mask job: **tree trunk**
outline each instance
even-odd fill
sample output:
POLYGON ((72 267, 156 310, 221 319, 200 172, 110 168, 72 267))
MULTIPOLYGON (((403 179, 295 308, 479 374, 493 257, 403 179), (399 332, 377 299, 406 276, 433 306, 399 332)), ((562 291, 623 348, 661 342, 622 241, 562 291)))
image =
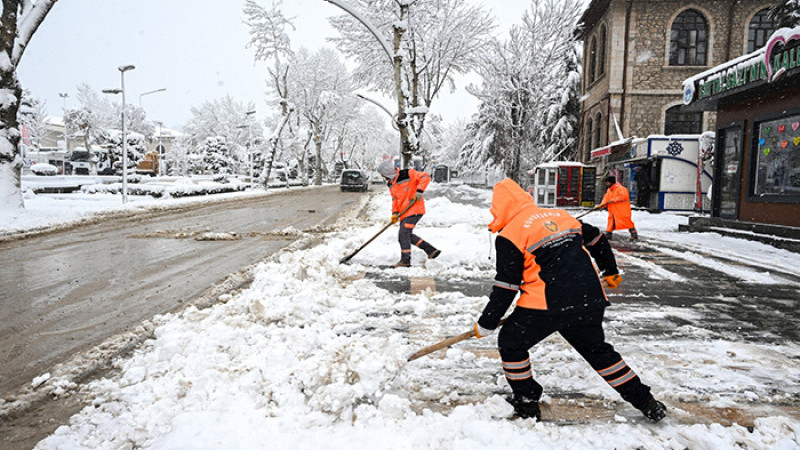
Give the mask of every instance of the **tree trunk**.
POLYGON ((318 124, 314 124, 314 130, 315 138, 314 136, 315 150, 315 179, 314 183, 317 187, 322 185, 322 130, 319 129, 318 124))
POLYGON ((17 78, 16 69, 30 40, 54 4, 56 0, 40 0, 34 3, 15 0, 3 0, 0 10, 0 100, 0 162, 0 210, 11 209, 20 209, 24 207, 21 188, 21 178, 22 160, 18 151, 20 136, 17 114, 21 97, 21 87, 17 78))
MULTIPOLYGON (((401 137, 401 144, 400 148, 401 158, 401 168, 408 168, 413 152, 413 146, 411 142, 411 135, 409 131, 409 125, 406 120, 407 116, 405 112, 407 100, 404 88, 403 90, 401 44, 405 29, 398 26, 394 26, 393 48, 394 52, 393 65, 394 63, 394 75, 395 89, 398 108, 397 123, 401 137)), ((401 7, 400 22, 407 16, 408 10, 408 6, 402 3, 401 7)))
POLYGON ((298 160, 298 169, 301 180, 304 187, 309 186, 308 172, 306 166, 307 157, 308 151, 308 147, 312 139, 312 135, 310 133, 303 147, 302 152, 298 160))
MULTIPOLYGON (((288 121, 293 110, 286 107, 287 103, 284 99, 283 103, 282 117, 281 121, 277 129, 270 138, 270 143, 271 147, 269 160, 265 165, 263 175, 265 189, 268 188, 269 179, 277 150, 280 142, 280 137, 284 128, 288 121)), ((288 186, 288 172, 287 174, 287 188, 288 186)))
POLYGON ((18 127, 17 115, 22 91, 16 76, 15 67, 0 69, 0 96, 5 97, 5 101, 0 102, 0 210, 9 209, 20 209, 24 207, 21 188, 21 179, 22 159, 19 154, 18 147, 21 136, 18 127))

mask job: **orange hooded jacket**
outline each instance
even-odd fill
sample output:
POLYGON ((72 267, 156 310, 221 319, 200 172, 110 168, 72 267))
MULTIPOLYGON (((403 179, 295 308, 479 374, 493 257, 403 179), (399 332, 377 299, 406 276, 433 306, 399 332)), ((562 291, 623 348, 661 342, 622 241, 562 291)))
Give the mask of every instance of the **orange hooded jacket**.
MULTIPOLYGON (((425 172, 417 171, 413 169, 398 170, 395 178, 390 181, 388 185, 392 199, 392 213, 396 214, 402 211, 406 208, 417 192, 422 193, 426 189, 430 182, 430 175, 425 172)), ((409 216, 425 214, 424 198, 413 204, 398 220, 401 220, 409 216)))
MULTIPOLYGON (((524 267, 522 275, 522 284, 518 287, 521 292, 516 305, 529 309, 563 311, 587 307, 591 304, 606 305, 607 300, 599 280, 599 276, 591 261, 591 256, 584 246, 584 238, 582 232, 584 225, 564 210, 539 208, 530 195, 511 179, 506 179, 495 185, 490 212, 494 218, 489 227, 490 231, 495 232, 512 243, 524 256, 524 267)), ((507 286, 512 290, 518 286, 507 286)))
POLYGON ((624 230, 636 228, 632 220, 632 215, 629 192, 623 185, 617 182, 608 188, 600 204, 605 204, 609 213, 607 227, 606 231, 611 232, 615 230, 624 230))

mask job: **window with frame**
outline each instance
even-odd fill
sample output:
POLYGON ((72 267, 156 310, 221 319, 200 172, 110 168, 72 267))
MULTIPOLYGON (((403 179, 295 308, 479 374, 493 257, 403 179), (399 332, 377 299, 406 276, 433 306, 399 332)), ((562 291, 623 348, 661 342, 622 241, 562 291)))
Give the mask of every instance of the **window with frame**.
POLYGON ((685 134, 700 134, 702 131, 702 112, 692 113, 681 112, 681 105, 668 108, 665 114, 665 128, 664 135, 685 134))
POLYGON ((594 122, 594 135, 593 139, 595 144, 595 148, 600 148, 603 144, 602 139, 602 115, 598 112, 595 117, 594 122))
POLYGON ((691 9, 683 12, 676 18, 671 27, 669 65, 674 66, 703 66, 707 64, 708 41, 708 24, 706 19, 700 12, 691 9))
POLYGON ((598 63, 597 67, 598 69, 598 74, 597 78, 605 74, 606 57, 607 35, 607 28, 603 25, 600 32, 600 40, 598 52, 599 52, 598 63))
POLYGON ((596 77, 597 53, 597 39, 593 36, 590 43, 589 67, 588 70, 589 83, 595 82, 596 77))
POLYGON ((591 151, 594 147, 592 142, 593 132, 593 121, 590 117, 587 122, 586 128, 585 141, 587 160, 591 158, 591 151))
POLYGON ((755 128, 757 139, 755 143, 754 161, 755 175, 752 186, 752 194, 756 196, 766 196, 795 197, 795 200, 800 200, 800 114, 796 113, 776 119, 768 120, 756 123, 755 128))
POLYGON ((759 48, 764 47, 767 43, 768 38, 779 28, 776 22, 770 19, 769 14, 769 8, 766 8, 758 12, 751 20, 748 29, 748 43, 747 52, 749 53, 754 51, 759 48))

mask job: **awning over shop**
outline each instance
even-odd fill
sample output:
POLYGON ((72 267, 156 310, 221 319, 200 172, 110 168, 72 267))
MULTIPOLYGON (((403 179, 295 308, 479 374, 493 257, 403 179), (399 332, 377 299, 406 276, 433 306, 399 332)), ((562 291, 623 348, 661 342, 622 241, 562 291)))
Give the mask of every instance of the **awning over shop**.
POLYGON ((619 141, 614 142, 607 146, 592 150, 591 153, 591 159, 599 158, 605 156, 613 156, 622 155, 630 152, 633 138, 626 138, 626 139, 619 141))

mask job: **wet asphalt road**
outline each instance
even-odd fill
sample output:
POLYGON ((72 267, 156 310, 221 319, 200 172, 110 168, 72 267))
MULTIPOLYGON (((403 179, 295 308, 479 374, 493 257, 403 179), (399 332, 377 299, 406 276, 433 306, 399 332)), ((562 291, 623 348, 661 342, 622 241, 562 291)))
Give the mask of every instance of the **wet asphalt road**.
POLYGON ((272 195, 203 205, 120 219, 112 219, 70 230, 0 244, 0 399, 16 391, 57 363, 64 361, 78 351, 94 346, 159 314, 171 311, 201 294, 214 284, 286 246, 297 237, 276 232, 291 227, 300 230, 331 222, 333 218, 357 204, 360 194, 341 193, 337 185, 305 190, 292 190, 272 195))
MULTIPOLYGON (((618 289, 607 291, 614 310, 614 305, 641 305, 655 308, 670 307, 692 312, 692 316, 700 315, 703 328, 735 340, 764 343, 783 342, 800 342, 800 265, 779 270, 767 268, 758 260, 746 261, 727 259, 723 256, 692 248, 691 253, 698 254, 715 264, 700 264, 674 254, 689 251, 678 244, 661 241, 655 236, 643 236, 639 242, 629 242, 625 233, 619 233, 612 242, 624 280, 618 289), (717 263, 759 272, 769 272, 782 282, 767 285, 747 283, 714 268, 717 263), (649 272, 653 268, 680 276, 682 281, 655 276, 649 272)), ((692 324, 681 316, 667 314, 663 320, 638 322, 636 327, 619 330, 649 339, 672 334, 677 326, 692 324)), ((489 294, 494 279, 488 277, 484 279, 448 280, 429 280, 436 292, 459 291, 468 296, 483 296, 489 294)), ((383 287, 396 292, 410 292, 413 280, 387 276, 379 271, 368 275, 383 287)), ((443 192, 453 202, 489 207, 489 202, 476 203, 476 198, 463 196, 461 192, 448 189, 443 192)))

